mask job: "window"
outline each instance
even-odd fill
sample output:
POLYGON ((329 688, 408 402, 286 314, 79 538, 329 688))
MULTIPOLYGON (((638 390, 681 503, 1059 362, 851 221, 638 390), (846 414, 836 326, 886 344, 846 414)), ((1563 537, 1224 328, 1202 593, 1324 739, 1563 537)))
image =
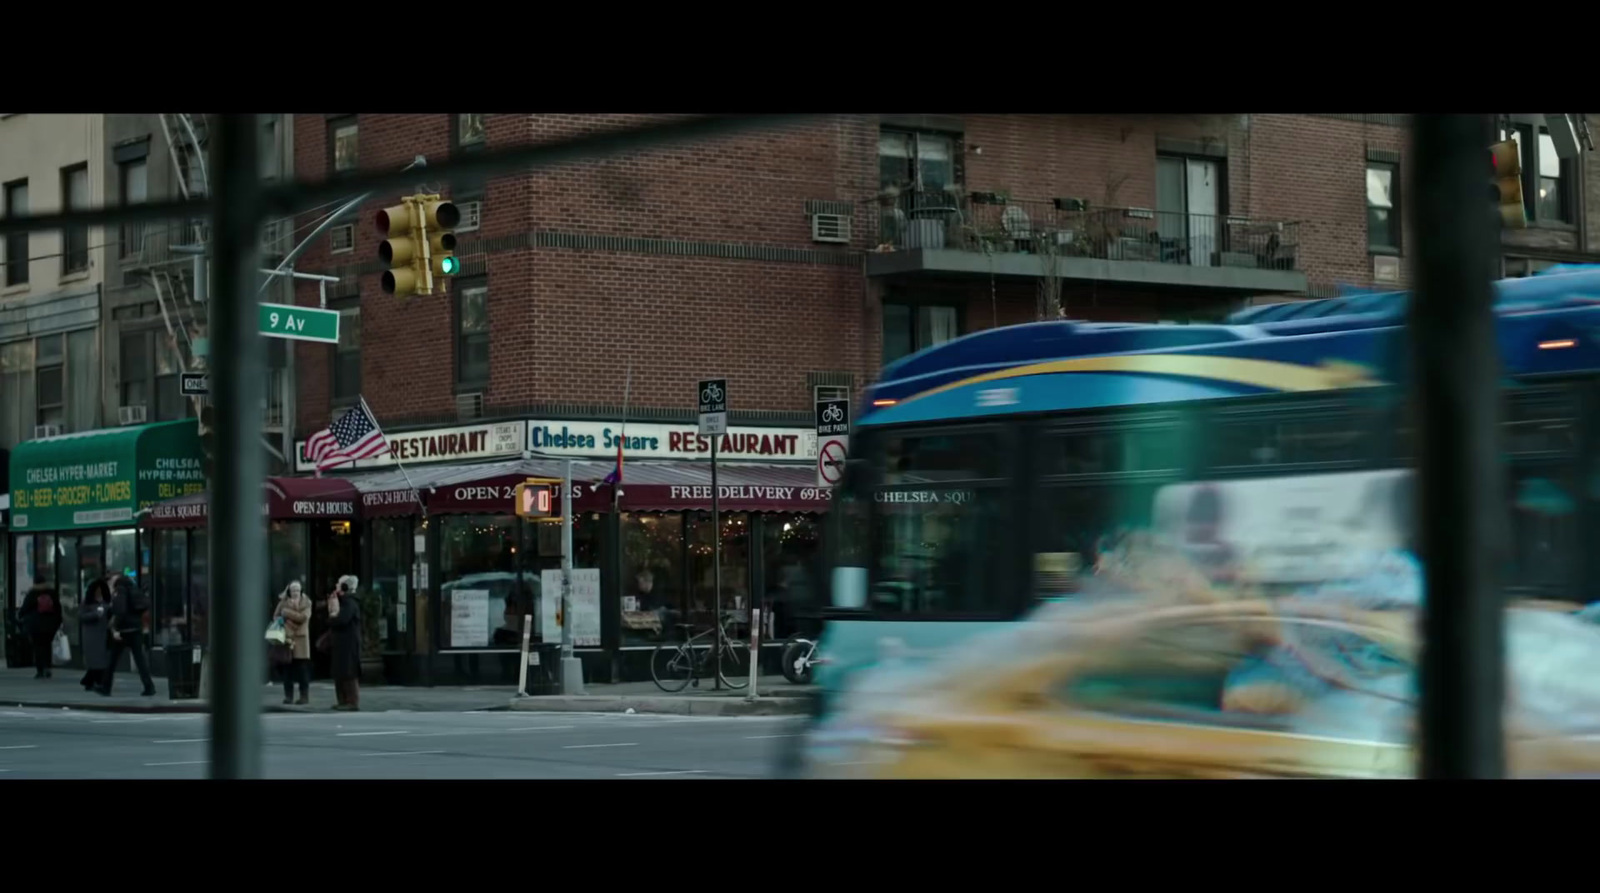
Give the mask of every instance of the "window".
POLYGON ((947 342, 960 336, 959 310, 955 306, 941 305, 919 305, 899 303, 885 303, 883 309, 883 361, 885 365, 915 352, 947 342))
POLYGON ((457 287, 456 338, 457 384, 464 386, 476 386, 488 384, 490 341, 488 311, 488 289, 483 279, 468 283, 464 282, 457 287))
POLYGON ((34 342, 30 339, 0 345, 0 446, 10 447, 31 438, 35 417, 34 360, 34 342))
POLYGON ((340 225, 329 230, 330 246, 330 253, 336 254, 353 252, 354 248, 354 225, 350 224, 340 225))
POLYGON ((1162 155, 1157 158, 1156 183, 1157 204, 1156 225, 1162 261, 1199 266, 1214 266, 1219 259, 1213 256, 1220 250, 1222 216, 1226 215, 1225 160, 1217 158, 1162 155))
POLYGON ((462 147, 486 144, 487 137, 484 114, 457 114, 455 118, 456 146, 462 147))
POLYGON ((152 361, 151 350, 152 335, 149 331, 123 334, 120 344, 120 406, 150 406, 152 361))
MULTIPOLYGON (((29 281, 29 234, 25 232, 5 235, 5 286, 26 285, 29 281)), ((5 184, 4 190, 4 210, 7 218, 29 214, 28 181, 24 179, 5 184)))
POLYGON ((336 173, 354 171, 358 166, 358 123, 354 115, 342 118, 330 120, 328 126, 331 169, 336 173))
POLYGON ((359 397, 361 388, 361 365, 360 360, 361 332, 360 307, 340 308, 340 322, 339 341, 334 350, 333 387, 333 398, 338 401, 353 401, 359 397))
MULTIPOLYGON (((119 165, 119 203, 124 206, 147 202, 147 161, 143 158, 124 162, 119 165)), ((143 248, 143 223, 128 223, 121 225, 119 243, 121 257, 126 259, 139 254, 143 248)))
POLYGON ((1521 125, 1513 128, 1512 139, 1517 142, 1523 171, 1523 184, 1525 211, 1530 221, 1561 223, 1573 223, 1575 218, 1572 212, 1574 180, 1570 161, 1559 158, 1552 138, 1545 127, 1537 130, 1537 153, 1529 150, 1534 129, 1531 125, 1521 125))
POLYGON ((1400 247, 1400 222, 1396 184, 1398 176, 1397 165, 1369 162, 1366 171, 1366 189, 1368 244, 1371 250, 1399 252, 1400 247))
POLYGON ((190 404, 181 394, 178 357, 166 334, 158 329, 135 332, 124 332, 120 344, 120 406, 145 406, 150 421, 172 421, 190 416, 190 404))
MULTIPOLYGON (((89 231, 87 227, 76 227, 63 231, 62 274, 66 275, 87 271, 89 267, 89 231)), ((86 163, 62 169, 62 186, 63 204, 69 210, 86 210, 89 205, 89 177, 86 163)))
POLYGON ((258 153, 261 178, 269 180, 277 178, 279 174, 280 163, 278 133, 280 116, 271 114, 259 115, 260 123, 258 153))
POLYGON ((943 191, 948 186, 958 186, 955 171, 955 139, 948 135, 888 130, 880 132, 879 158, 881 190, 896 189, 930 193, 943 191))
POLYGON ((36 389, 37 425, 65 426, 65 350, 62 335, 53 335, 36 340, 36 389))

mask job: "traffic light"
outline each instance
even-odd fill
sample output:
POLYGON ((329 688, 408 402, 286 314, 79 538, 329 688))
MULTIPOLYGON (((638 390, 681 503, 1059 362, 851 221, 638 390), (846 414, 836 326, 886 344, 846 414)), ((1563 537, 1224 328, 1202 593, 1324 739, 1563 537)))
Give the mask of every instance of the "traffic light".
POLYGON ((553 505, 552 488, 548 483, 536 480, 518 484, 514 489, 516 513, 519 517, 533 519, 547 519, 551 517, 553 505))
POLYGON ((213 478, 215 467, 215 454, 216 450, 213 407, 209 404, 201 407, 199 414, 197 427, 202 454, 202 470, 205 477, 208 481, 213 478))
POLYGON ((415 197, 402 198, 402 203, 379 211, 376 218, 378 233, 386 239, 379 245, 379 257, 389 268, 382 276, 381 284, 384 293, 408 297, 418 292, 425 279, 422 263, 422 251, 417 237, 420 218, 415 197))
POLYGON ((1515 140, 1505 140, 1490 146, 1494 182, 1491 188, 1491 194, 1499 206, 1502 223, 1505 227, 1516 229, 1525 228, 1527 223, 1522 186, 1522 173, 1519 143, 1515 140))
POLYGON ((460 211, 456 205, 436 196, 418 196, 429 244, 429 259, 432 277, 432 287, 425 289, 424 293, 441 293, 446 290, 442 280, 458 274, 460 267, 459 260, 455 257, 456 237, 453 231, 460 221, 460 211))

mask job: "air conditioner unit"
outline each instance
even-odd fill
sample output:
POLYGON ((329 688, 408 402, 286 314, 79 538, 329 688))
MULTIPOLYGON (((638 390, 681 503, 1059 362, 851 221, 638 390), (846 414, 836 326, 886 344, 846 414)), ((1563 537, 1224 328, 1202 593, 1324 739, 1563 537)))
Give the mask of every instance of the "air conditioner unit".
POLYGON ((813 387, 814 395, 814 402, 820 402, 826 400, 850 400, 850 388, 841 386, 817 385, 813 387))
POLYGON ((463 421, 472 420, 482 417, 483 411, 483 395, 480 391, 456 395, 456 406, 458 418, 463 421))
POLYGON ((144 424, 147 419, 147 409, 145 405, 125 405, 119 407, 118 414, 119 425, 125 426, 129 425, 144 424))
POLYGON ((63 428, 59 425, 48 424, 44 425, 36 425, 33 430, 33 439, 39 439, 55 437, 59 436, 63 434, 63 428))
POLYGON ((851 240, 851 218, 847 216, 838 214, 814 214, 811 218, 812 238, 814 242, 848 244, 851 240))

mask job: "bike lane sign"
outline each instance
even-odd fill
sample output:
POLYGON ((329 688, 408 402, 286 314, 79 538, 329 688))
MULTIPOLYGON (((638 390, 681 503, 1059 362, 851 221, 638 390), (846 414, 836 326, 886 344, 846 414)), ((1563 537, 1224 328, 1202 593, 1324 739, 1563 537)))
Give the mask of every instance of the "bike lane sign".
POLYGON ((712 436, 725 434, 727 429, 728 396, 726 379, 709 379, 698 382, 698 396, 699 434, 712 436))
POLYGON ((817 482, 819 487, 831 487, 837 484, 842 477, 847 454, 850 428, 850 408, 848 400, 838 399, 818 399, 815 404, 815 416, 818 446, 817 482))

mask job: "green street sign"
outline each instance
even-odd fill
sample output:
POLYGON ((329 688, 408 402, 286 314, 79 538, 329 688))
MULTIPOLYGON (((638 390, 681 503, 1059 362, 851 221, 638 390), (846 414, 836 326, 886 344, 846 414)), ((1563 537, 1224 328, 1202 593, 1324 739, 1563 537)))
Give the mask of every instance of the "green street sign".
POLYGON ((339 312, 299 306, 263 303, 259 305, 258 330, 263 336, 297 340, 337 343, 339 339, 339 312))

